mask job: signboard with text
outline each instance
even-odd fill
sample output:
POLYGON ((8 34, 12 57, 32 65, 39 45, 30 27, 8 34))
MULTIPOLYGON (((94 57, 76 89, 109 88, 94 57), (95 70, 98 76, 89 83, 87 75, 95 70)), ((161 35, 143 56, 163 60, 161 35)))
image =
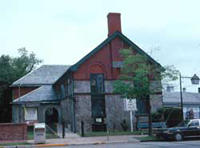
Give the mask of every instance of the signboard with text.
POLYGON ((33 120, 37 120, 37 108, 24 108, 25 112, 25 119, 26 121, 33 120))
POLYGON ((127 99, 126 97, 125 102, 125 110, 130 111, 136 111, 137 109, 136 99, 127 99))

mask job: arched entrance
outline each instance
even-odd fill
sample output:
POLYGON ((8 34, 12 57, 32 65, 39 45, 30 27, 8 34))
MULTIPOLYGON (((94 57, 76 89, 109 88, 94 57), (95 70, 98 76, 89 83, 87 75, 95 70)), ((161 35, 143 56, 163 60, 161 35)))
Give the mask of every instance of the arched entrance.
POLYGON ((52 108, 48 108, 45 112, 45 123, 52 128, 52 129, 57 130, 57 126, 59 115, 59 114, 56 108, 50 107, 52 108))

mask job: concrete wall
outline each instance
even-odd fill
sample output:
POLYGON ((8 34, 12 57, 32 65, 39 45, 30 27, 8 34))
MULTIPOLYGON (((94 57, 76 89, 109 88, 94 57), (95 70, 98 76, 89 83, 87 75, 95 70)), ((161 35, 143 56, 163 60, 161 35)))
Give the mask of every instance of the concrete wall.
POLYGON ((150 95, 151 103, 151 112, 157 112, 155 111, 159 108, 162 108, 163 106, 162 92, 162 88, 161 81, 152 81, 151 83, 150 90, 151 88, 152 92, 156 93, 154 95, 150 95))
POLYGON ((61 111, 60 104, 49 104, 43 105, 44 104, 40 105, 38 113, 39 117, 39 122, 44 122, 45 124, 45 115, 46 111, 50 108, 55 108, 58 112, 58 122, 61 123, 62 121, 62 116, 61 111))
POLYGON ((107 129, 111 130, 109 131, 122 130, 122 128, 121 123, 124 121, 122 120, 126 120, 126 122, 130 130, 130 112, 124 110, 124 100, 118 95, 107 95, 105 96, 106 106, 106 117, 107 129))
MULTIPOLYGON (((123 120, 127 120, 126 121, 129 127, 130 123, 129 116, 129 112, 125 111, 124 110, 124 104, 123 99, 121 99, 119 95, 115 95, 111 93, 113 93, 113 82, 115 81, 105 81, 105 93, 108 93, 108 95, 105 95, 105 103, 106 115, 105 122, 107 126, 107 129, 112 130, 110 131, 117 130, 122 130, 121 124, 123 120)), ((75 81, 75 96, 76 102, 75 106, 76 114, 76 120, 77 132, 80 132, 81 121, 84 121, 84 125, 86 133, 87 132, 91 132, 92 130, 93 119, 91 115, 91 97, 89 93, 90 93, 90 81, 75 81)))
POLYGON ((62 115, 61 113, 60 104, 43 104, 31 102, 27 103, 22 106, 20 104, 20 112, 19 109, 19 105, 15 104, 13 104, 13 113, 12 118, 13 116, 13 121, 14 123, 25 122, 25 118, 23 117, 25 117, 24 106, 27 108, 29 107, 33 107, 38 109, 37 115, 38 119, 38 122, 43 123, 45 123, 45 113, 47 109, 51 108, 55 108, 58 112, 58 119, 59 123, 61 123, 61 119, 62 115))
POLYGON ((12 106, 12 122, 14 123, 18 123, 19 121, 19 106, 14 104, 12 106))
POLYGON ((75 95, 75 110, 76 124, 76 128, 78 133, 80 133, 81 127, 81 121, 85 122, 84 123, 84 127, 86 132, 88 132, 92 130, 92 126, 91 109, 91 96, 89 95, 75 95))
POLYGON ((86 80, 82 81, 74 81, 74 93, 90 93, 91 89, 90 91, 90 80, 86 81, 86 80))
MULTIPOLYGON (((129 112, 124 110, 124 100, 119 97, 121 96, 117 95, 106 95, 105 97, 106 115, 105 122, 107 126, 107 129, 111 131, 118 130, 116 131, 121 131, 122 129, 121 123, 122 123, 124 119, 130 129, 130 114, 129 112)), ((84 121, 84 126, 85 132, 91 132, 92 130, 92 125, 94 121, 92 120, 94 120, 91 115, 91 99, 90 95, 77 95, 75 96, 76 100, 76 108, 75 106, 76 114, 76 122, 77 132, 80 133, 81 127, 81 121, 84 121)))
POLYGON ((38 115, 37 113, 38 119, 38 121, 41 122, 43 121, 42 112, 40 111, 41 107, 39 103, 29 102, 31 103, 27 103, 19 106, 18 104, 13 104, 12 107, 12 120, 14 123, 25 122, 25 108, 32 107, 37 108, 38 110, 38 115))
POLYGON ((62 119, 65 123, 65 125, 69 130, 73 131, 75 130, 73 126, 74 119, 72 118, 74 118, 73 115, 74 117, 73 110, 73 100, 68 98, 66 99, 61 101, 61 107, 62 119))
MULTIPOLYGON (((122 130, 122 128, 121 124, 125 119, 130 130, 130 112, 124 110, 124 101, 120 96, 113 93, 113 85, 114 81, 112 80, 105 80, 104 84, 105 88, 105 99, 106 115, 105 122, 107 126, 107 129, 112 130, 110 131, 117 130, 122 130)), ((92 130, 93 119, 91 115, 91 106, 90 85, 90 81, 86 81, 81 80, 83 81, 75 81, 75 103, 75 111, 77 132, 80 132, 81 121, 84 121, 85 129, 86 133, 92 130)), ((162 98, 161 94, 158 94, 154 95, 150 95, 151 101, 152 112, 155 112, 158 108, 162 107, 162 98)), ((134 122, 135 124, 136 120, 134 117, 134 122)), ((156 84, 155 82, 154 85, 156 84)))
POLYGON ((104 85, 105 89, 105 93, 113 93, 113 89, 114 91, 113 86, 114 81, 110 80, 112 81, 105 80, 104 85))
POLYGON ((156 94, 158 95, 152 95, 150 96, 151 100, 151 112, 156 112, 158 108, 162 108, 163 107, 163 103, 162 96, 161 94, 156 94))

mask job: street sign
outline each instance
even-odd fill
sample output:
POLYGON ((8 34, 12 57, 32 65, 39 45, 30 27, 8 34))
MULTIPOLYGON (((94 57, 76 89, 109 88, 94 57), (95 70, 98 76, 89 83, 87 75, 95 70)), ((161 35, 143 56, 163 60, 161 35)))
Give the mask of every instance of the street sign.
POLYGON ((125 110, 130 112, 130 122, 131 132, 133 132, 133 112, 137 110, 137 108, 136 99, 126 99, 128 98, 124 99, 124 104, 125 110))
POLYGON ((125 102, 125 110, 130 111, 136 111, 137 110, 136 99, 127 99, 126 97, 125 102))

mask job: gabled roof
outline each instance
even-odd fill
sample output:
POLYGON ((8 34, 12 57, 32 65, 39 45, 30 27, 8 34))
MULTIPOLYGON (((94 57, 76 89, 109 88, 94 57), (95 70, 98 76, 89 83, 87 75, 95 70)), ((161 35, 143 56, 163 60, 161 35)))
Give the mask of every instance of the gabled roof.
POLYGON ((15 86, 20 86, 18 85, 24 86, 22 85, 26 86, 31 85, 31 86, 36 85, 51 85, 55 83, 70 67, 71 66, 65 65, 43 65, 34 71, 28 74, 16 81, 12 84, 13 88, 15 86))
MULTIPOLYGON (((200 93, 184 92, 182 93, 183 99, 183 104, 188 105, 199 105, 200 103, 200 93)), ((163 103, 167 105, 167 104, 171 105, 169 104, 180 104, 181 101, 180 96, 180 92, 164 92, 163 95, 163 103)))
POLYGON ((20 97, 20 100, 19 98, 13 101, 13 103, 31 102, 37 102, 48 101, 52 101, 57 100, 56 94, 55 93, 52 87, 52 85, 44 85, 40 87, 33 91, 32 91, 25 95, 20 97))
POLYGON ((150 61, 161 67, 161 65, 157 62, 145 52, 139 47, 130 40, 124 35, 120 32, 116 31, 113 35, 110 36, 94 49, 88 54, 75 64, 69 68, 71 69, 69 70, 76 71, 77 71, 78 67, 88 59, 94 54, 101 49, 107 44, 115 38, 118 37, 120 38, 131 47, 139 53, 143 55, 147 56, 150 61))

